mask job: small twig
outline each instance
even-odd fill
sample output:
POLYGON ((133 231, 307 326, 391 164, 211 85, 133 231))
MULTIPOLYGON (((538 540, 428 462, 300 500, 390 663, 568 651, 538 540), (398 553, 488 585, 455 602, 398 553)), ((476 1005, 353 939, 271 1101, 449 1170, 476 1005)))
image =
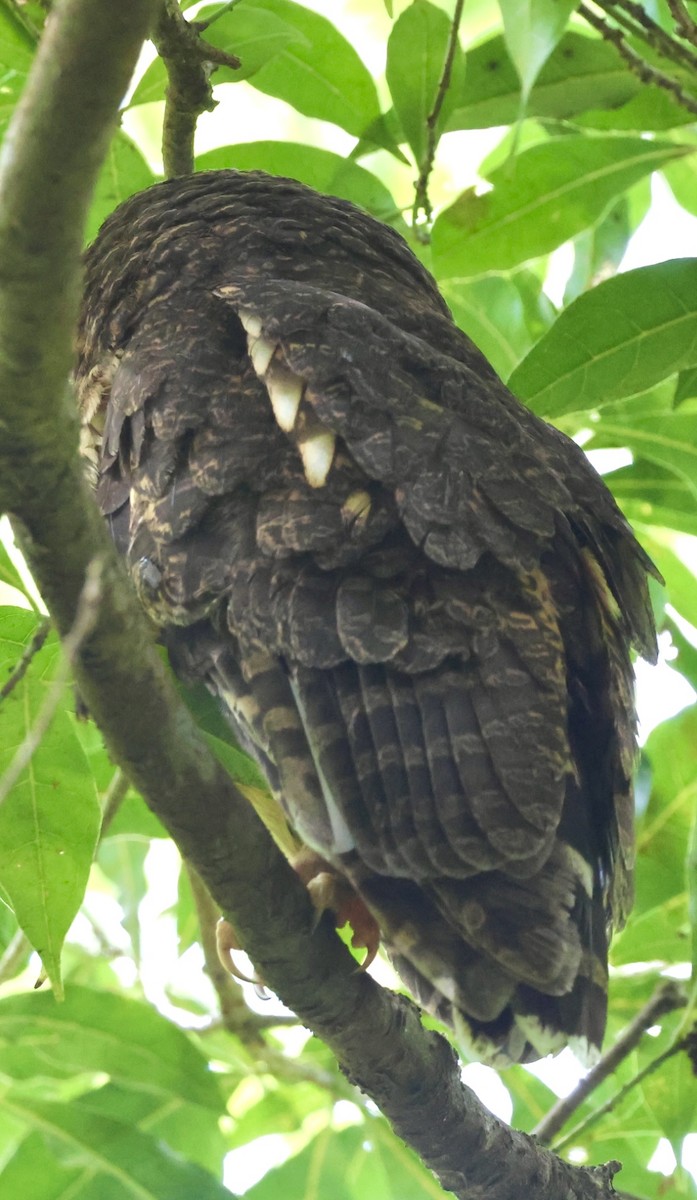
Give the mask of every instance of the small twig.
POLYGON ((579 14, 610 43, 614 45, 617 51, 632 72, 645 84, 652 84, 671 92, 679 104, 691 113, 697 113, 697 100, 686 94, 678 82, 649 64, 636 53, 627 43, 621 30, 611 25, 582 2, 578 10, 579 14))
POLYGON ((0 9, 3 9, 20 25, 31 40, 38 42, 40 36, 40 32, 31 20, 16 2, 16 0, 0 0, 0 9))
POLYGON ((197 122, 200 115, 215 108, 210 77, 216 66, 225 66, 237 70, 241 64, 237 57, 207 43, 201 38, 199 28, 185 19, 176 0, 164 0, 153 39, 155 45, 168 73, 168 82, 163 130, 163 156, 165 171, 168 177, 192 174, 194 162, 194 140, 197 122))
POLYGON ((100 835, 100 840, 103 839, 125 798, 130 786, 129 780, 120 769, 116 768, 104 795, 103 814, 100 835))
POLYGON ((581 1122, 566 1136, 553 1144, 551 1148, 555 1154, 559 1154, 570 1145, 580 1138, 604 1116, 615 1108, 635 1088, 671 1058, 689 1047, 690 1043, 690 1034, 674 1041, 665 1051, 652 1060, 625 1085, 616 1092, 607 1102, 590 1114, 585 1120, 581 1122))
POLYGON ((687 997, 677 983, 671 980, 659 984, 651 997, 613 1045, 587 1074, 570 1094, 557 1102, 533 1130, 533 1134, 543 1145, 549 1145, 554 1137, 592 1092, 617 1069, 618 1065, 626 1058, 639 1042, 647 1030, 656 1022, 657 1018, 685 1005, 687 997))
POLYGON ((60 702, 76 656, 82 644, 89 635, 95 625, 102 592, 101 585, 101 560, 95 559, 90 563, 78 602, 73 625, 62 644, 64 653, 54 679, 33 725, 29 730, 0 781, 0 806, 28 765, 50 726, 60 702))
POLYGON ((415 195, 413 209, 413 226, 418 239, 425 242, 428 237, 428 227, 431 221, 432 209, 428 192, 429 179, 433 166, 438 139, 437 132, 437 125, 450 82, 454 60, 458 45, 459 29, 465 0, 456 0, 444 63, 432 109, 426 118, 427 138, 426 150, 415 187, 415 195), (424 213, 424 220, 420 220, 420 213, 424 213))
POLYGON ((38 627, 16 666, 0 690, 0 702, 8 696, 19 683, 26 673, 33 659, 43 646, 52 626, 50 619, 44 618, 38 627))
POLYGON ((697 65, 697 58, 692 51, 664 30, 648 13, 641 5, 631 0, 605 0, 599 5, 634 36, 638 37, 664 58, 675 63, 683 63, 690 67, 697 65))
POLYGON ((676 25, 676 30, 678 34, 693 45, 697 45, 697 24, 689 13, 682 0, 668 0, 668 6, 676 25))

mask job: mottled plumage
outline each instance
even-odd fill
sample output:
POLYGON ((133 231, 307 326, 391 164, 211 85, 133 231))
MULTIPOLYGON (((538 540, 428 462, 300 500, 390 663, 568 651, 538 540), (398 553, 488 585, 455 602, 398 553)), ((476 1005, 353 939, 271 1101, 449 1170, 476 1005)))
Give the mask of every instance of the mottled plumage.
POLYGON ((176 668, 186 678, 203 679, 225 704, 241 742, 256 754, 301 839, 346 875, 378 919, 386 947, 409 988, 425 1007, 452 1025, 479 1055, 494 1061, 533 1059, 572 1040, 583 1050, 600 1045, 605 1021, 608 930, 622 922, 631 894, 634 723, 629 643, 653 659, 656 641, 646 585, 648 562, 609 493, 578 447, 520 405, 452 320, 432 280, 398 236, 353 207, 286 180, 222 170, 164 183, 127 201, 106 223, 88 255, 76 381, 97 495, 146 609, 162 630, 176 668))

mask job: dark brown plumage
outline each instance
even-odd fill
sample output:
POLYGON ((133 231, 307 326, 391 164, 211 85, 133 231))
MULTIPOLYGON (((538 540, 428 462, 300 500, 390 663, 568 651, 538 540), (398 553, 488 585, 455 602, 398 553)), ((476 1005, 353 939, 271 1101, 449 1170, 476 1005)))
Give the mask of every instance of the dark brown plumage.
POLYGON ((521 407, 452 320, 432 281, 399 237, 353 207, 286 180, 222 170, 164 183, 125 202, 107 222, 87 256, 77 384, 99 502, 128 561, 142 603, 164 632, 177 671, 203 680, 225 703, 241 742, 256 754, 298 835, 348 877, 378 919, 387 949, 408 986, 425 1007, 452 1025, 478 1056, 497 1062, 532 1059, 572 1041, 582 1050, 599 1046, 604 1029, 608 929, 623 922, 631 891, 634 716, 629 643, 653 659, 656 641, 645 579, 651 567, 602 482, 576 445, 521 407))

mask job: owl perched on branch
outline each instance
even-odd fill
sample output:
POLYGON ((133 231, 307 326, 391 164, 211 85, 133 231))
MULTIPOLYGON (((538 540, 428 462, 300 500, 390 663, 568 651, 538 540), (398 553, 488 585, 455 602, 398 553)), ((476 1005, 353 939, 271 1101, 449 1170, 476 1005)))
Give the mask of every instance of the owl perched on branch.
POLYGON ((237 738, 261 763, 293 829, 324 865, 351 885, 373 916, 396 968, 422 1006, 449 1024, 479 1057, 492 1062, 529 1061, 570 1043, 586 1054, 600 1045, 605 1024, 608 934, 623 921, 631 896, 634 711, 630 643, 652 660, 657 648, 646 583, 652 568, 606 488, 576 445, 521 406, 451 317, 433 282, 398 235, 349 204, 265 174, 217 171, 162 183, 130 199, 109 218, 87 256, 77 378, 84 442, 101 505, 146 611, 160 628, 178 674, 203 681, 225 706, 237 738))

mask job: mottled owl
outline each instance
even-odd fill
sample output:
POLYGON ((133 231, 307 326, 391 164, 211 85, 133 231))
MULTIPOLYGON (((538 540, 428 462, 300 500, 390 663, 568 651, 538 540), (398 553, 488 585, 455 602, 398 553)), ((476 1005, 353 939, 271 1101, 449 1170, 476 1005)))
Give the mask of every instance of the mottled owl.
POLYGON ((577 445, 517 402, 470 339, 456 326, 431 277, 398 234, 353 206, 286 179, 222 169, 160 183, 119 206, 88 251, 76 373, 85 454, 103 514, 179 676, 204 683, 221 701, 238 741, 259 761, 292 829, 329 869, 353 888, 379 925, 383 946, 422 1007, 454 1028, 467 1051, 489 1062, 530 1061, 570 1043, 587 1056, 599 1047, 605 1026, 608 936, 623 921, 630 901, 635 720, 630 645, 652 660, 657 648, 646 578, 654 570, 608 491, 577 445))

